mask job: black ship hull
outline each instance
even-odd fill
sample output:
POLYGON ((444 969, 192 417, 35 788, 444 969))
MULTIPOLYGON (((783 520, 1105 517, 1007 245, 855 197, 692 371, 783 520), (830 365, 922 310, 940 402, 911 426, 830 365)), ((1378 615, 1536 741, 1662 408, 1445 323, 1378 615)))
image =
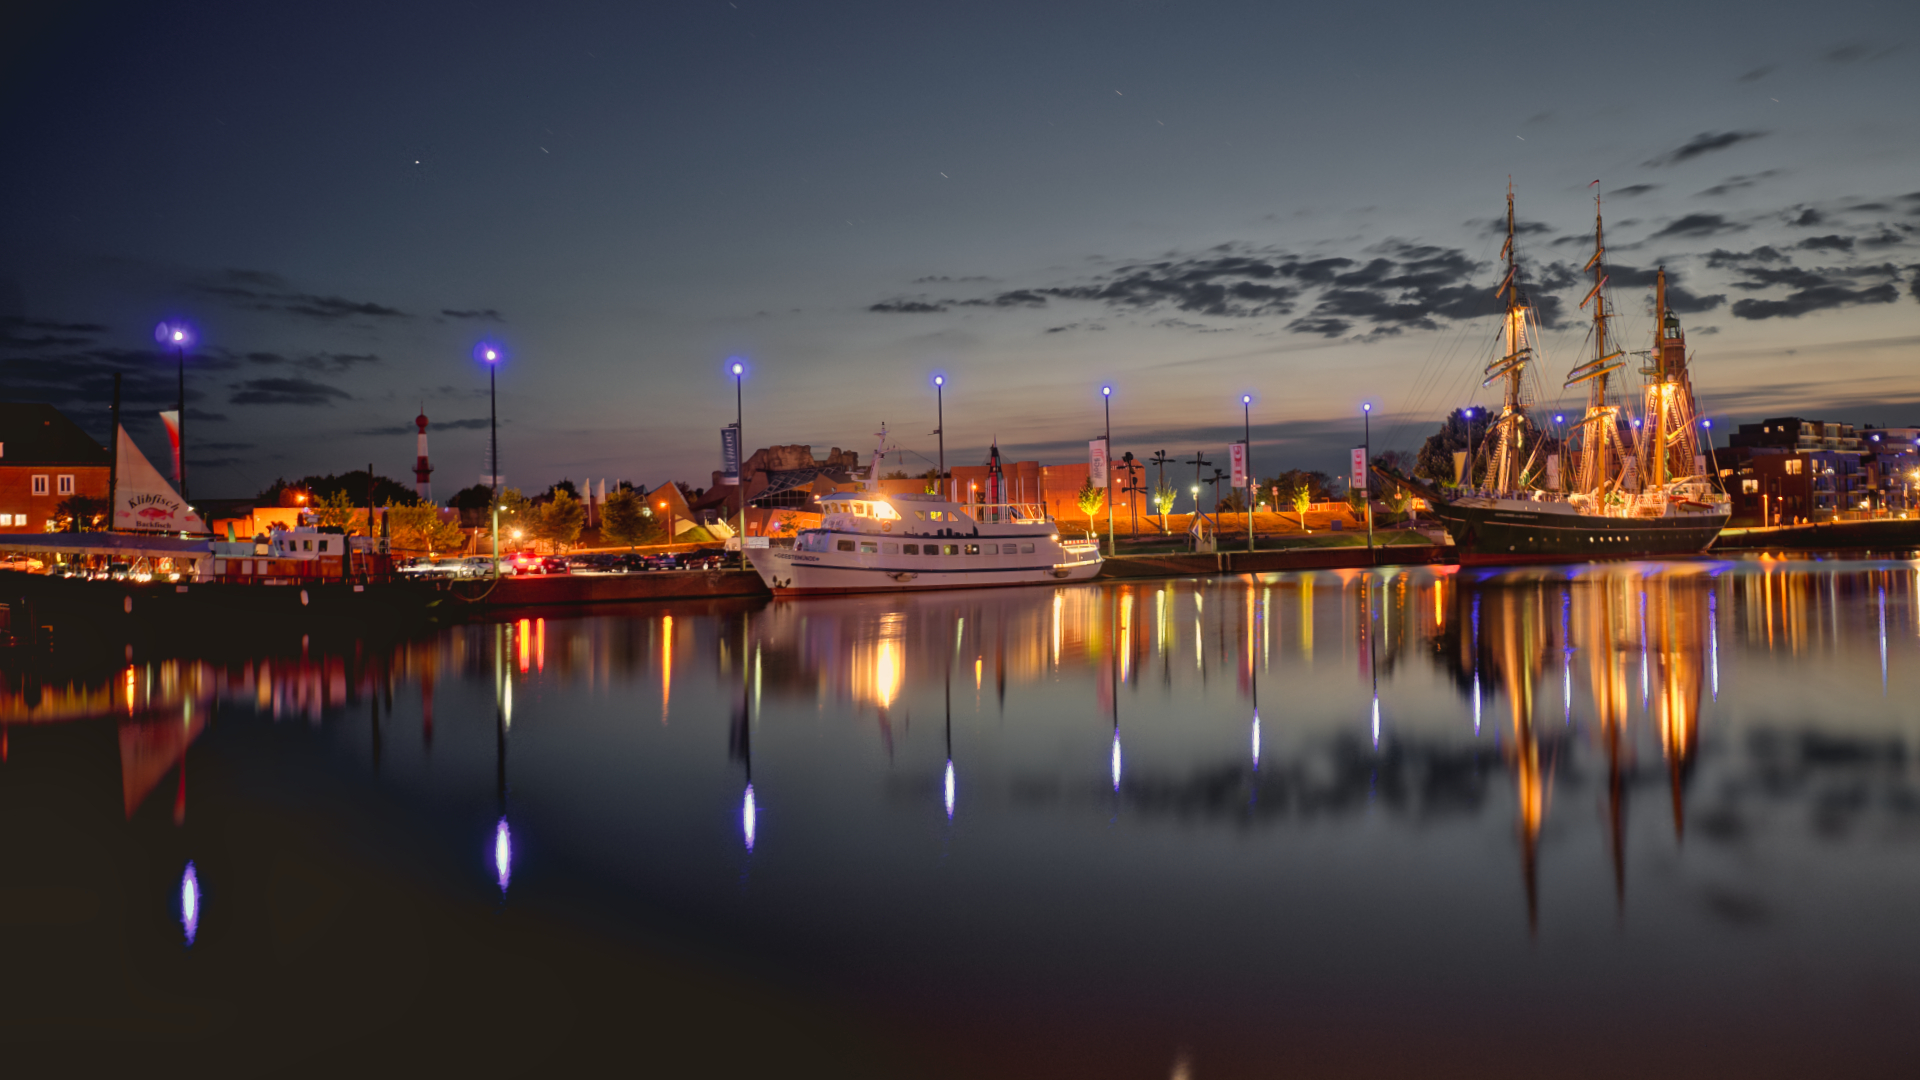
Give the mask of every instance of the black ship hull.
POLYGON ((1432 500, 1433 509, 1453 538, 1462 566, 1527 562, 1568 562, 1605 559, 1685 556, 1703 553, 1723 528, 1728 516, 1720 512, 1674 518, 1638 519, 1536 511, 1500 506, 1490 507, 1465 506, 1432 500))

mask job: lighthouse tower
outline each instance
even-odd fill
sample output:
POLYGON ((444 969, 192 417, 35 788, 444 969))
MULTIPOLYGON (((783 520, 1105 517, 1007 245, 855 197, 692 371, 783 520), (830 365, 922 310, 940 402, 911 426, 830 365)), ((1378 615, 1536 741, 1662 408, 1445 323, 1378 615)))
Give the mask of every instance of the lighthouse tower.
POLYGON ((423 411, 414 421, 418 429, 417 442, 417 458, 415 467, 416 491, 418 497, 427 502, 432 502, 430 475, 433 470, 429 462, 427 432, 428 420, 423 411))

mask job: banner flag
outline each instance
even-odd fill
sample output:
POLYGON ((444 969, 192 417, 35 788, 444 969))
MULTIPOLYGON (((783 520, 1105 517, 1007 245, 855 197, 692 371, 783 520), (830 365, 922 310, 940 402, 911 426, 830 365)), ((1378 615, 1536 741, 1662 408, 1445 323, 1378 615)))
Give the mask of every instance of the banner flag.
POLYGON ((173 456, 173 478, 177 483, 180 479, 181 461, 181 448, 179 426, 180 413, 176 410, 166 410, 159 413, 169 437, 173 456))
POLYGON ((1230 448, 1231 466, 1232 473, 1231 480, 1231 486, 1235 488, 1245 488, 1249 486, 1249 480, 1247 466, 1247 444, 1243 441, 1233 443, 1230 448))
POLYGON ((730 425, 722 429, 722 475, 719 483, 730 485, 740 484, 740 453, 739 440, 740 432, 737 427, 730 425))
POLYGON ((1108 442, 1104 439, 1096 439, 1089 442, 1090 456, 1090 477, 1095 477, 1095 487, 1104 487, 1111 484, 1111 476, 1108 457, 1108 442))
POLYGON ((1351 457, 1351 472, 1350 485, 1351 489, 1364 492, 1368 490, 1366 450, 1364 446, 1352 448, 1351 457))

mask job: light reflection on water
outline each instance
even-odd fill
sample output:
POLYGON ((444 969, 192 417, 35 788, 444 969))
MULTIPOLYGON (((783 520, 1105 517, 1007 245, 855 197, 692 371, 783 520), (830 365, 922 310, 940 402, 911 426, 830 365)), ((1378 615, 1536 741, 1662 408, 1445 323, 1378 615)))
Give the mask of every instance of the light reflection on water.
MULTIPOLYGON (((1392 957, 1400 990, 1475 995, 1487 977, 1544 972, 1576 996, 1615 977, 1599 957, 1620 953, 1695 993, 1773 976, 1791 959, 1816 986, 1920 948, 1893 911, 1920 896, 1916 564, 1754 560, 1485 571, 1424 568, 807 601, 677 603, 460 626, 386 649, 317 646, 298 655, 143 659, 56 682, 12 673, 0 691, 0 722, 27 725, 94 719, 117 727, 127 817, 172 779, 185 797, 184 759, 232 725, 274 726, 332 747, 337 769, 373 771, 421 814, 472 814, 460 845, 492 825, 492 886, 518 906, 545 888, 590 881, 718 938, 778 939, 785 956, 834 956, 849 983, 891 987, 892 956, 905 947, 987 984, 1019 974, 1064 995, 1113 993, 1177 1008, 1164 986, 1223 979, 1262 1002, 1274 979, 1343 981, 1358 956, 1392 957), (1103 935, 1143 943, 1125 971, 1102 965, 1103 935), (519 839, 535 843, 536 863, 512 866, 519 839), (956 819, 957 770, 968 773, 966 814, 956 819), (757 846, 761 810, 779 826, 757 846)), ((192 942, 201 904, 192 865, 180 885, 181 924, 192 942)))

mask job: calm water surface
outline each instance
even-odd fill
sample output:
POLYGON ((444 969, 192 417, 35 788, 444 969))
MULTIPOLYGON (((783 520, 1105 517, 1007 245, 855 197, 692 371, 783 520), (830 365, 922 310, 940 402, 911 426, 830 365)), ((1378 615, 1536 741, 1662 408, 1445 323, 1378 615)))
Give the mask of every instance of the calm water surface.
POLYGON ((97 653, 8 671, 0 801, 13 855, 0 864, 0 923, 16 946, 0 1026, 6 1044, 68 1062, 196 1061, 210 1068, 534 1071, 605 1060, 705 1075, 813 1066, 869 1075, 1913 1075, 1920 987, 1919 563, 1749 560, 1487 571, 1420 568, 944 594, 553 611, 396 642, 250 637, 97 653))

